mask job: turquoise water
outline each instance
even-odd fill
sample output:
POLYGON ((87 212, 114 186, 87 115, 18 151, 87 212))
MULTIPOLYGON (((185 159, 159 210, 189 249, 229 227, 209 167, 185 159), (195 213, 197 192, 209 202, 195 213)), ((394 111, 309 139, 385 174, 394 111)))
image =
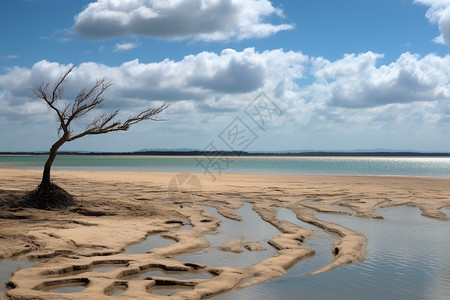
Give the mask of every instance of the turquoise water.
MULTIPOLYGON (((393 175, 439 177, 450 178, 450 158, 435 157, 431 158, 425 157, 227 157, 216 158, 212 157, 178 157, 156 156, 83 156, 57 156, 53 169, 81 170, 124 171, 209 173, 214 176, 226 173, 288 174, 332 174, 355 175, 393 175)), ((33 156, 0 156, 0 168, 15 168, 42 169, 47 156, 41 155, 33 156)))

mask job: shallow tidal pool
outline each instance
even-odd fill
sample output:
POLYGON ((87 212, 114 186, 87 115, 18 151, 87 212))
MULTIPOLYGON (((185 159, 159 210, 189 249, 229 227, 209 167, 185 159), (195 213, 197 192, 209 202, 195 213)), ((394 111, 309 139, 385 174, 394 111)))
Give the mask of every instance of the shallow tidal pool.
MULTIPOLYGON (((363 263, 344 266, 326 273, 315 275, 308 275, 305 270, 312 271, 311 265, 306 269, 304 265, 308 260, 300 262, 295 266, 283 277, 244 289, 233 291, 215 298, 221 300, 236 299, 245 300, 262 298, 269 299, 331 299, 335 300, 354 299, 450 299, 450 222, 431 219, 421 215, 420 210, 412 207, 401 206, 376 210, 376 214, 381 216, 385 219, 368 219, 341 215, 317 213, 316 218, 336 223, 364 234, 369 240, 366 259, 363 263)), ((325 242, 316 246, 326 246, 325 242)), ((317 264, 323 264, 323 258, 317 264)))
MULTIPOLYGON (((316 227, 298 220, 293 212, 285 208, 278 208, 278 219, 289 221, 315 232, 314 237, 305 241, 304 246, 314 248, 316 256, 301 261, 280 278, 243 289, 237 289, 214 298, 221 300, 241 299, 246 300, 262 298, 274 300, 279 299, 322 299, 326 300, 363 299, 373 300, 378 299, 450 299, 450 222, 423 217, 419 209, 405 206, 378 209, 375 214, 385 219, 370 219, 338 214, 315 213, 318 219, 339 224, 365 235, 368 239, 366 260, 362 263, 344 266, 326 273, 315 275, 309 274, 329 263, 333 258, 331 250, 336 237, 316 227)), ((221 221, 218 232, 207 236, 211 246, 203 251, 178 257, 179 260, 221 266, 247 267, 259 261, 275 254, 275 250, 268 244, 268 240, 281 233, 276 228, 261 219, 248 202, 235 212, 243 218, 242 222, 228 219, 218 214, 214 207, 203 208, 221 221), (246 242, 258 242, 267 250, 263 251, 251 251, 245 250, 241 253, 224 252, 218 249, 220 245, 232 239, 241 238, 246 242)), ((152 235, 142 242, 127 248, 126 253, 145 253, 151 249, 170 245, 175 241, 165 239, 158 235, 152 235)), ((0 292, 7 292, 4 284, 17 269, 31 267, 34 262, 1 261, 0 268, 2 285, 0 292)), ((142 280, 148 276, 202 278, 208 279, 211 275, 204 273, 188 274, 168 273, 151 270, 129 280, 142 280)), ((82 284, 50 290, 55 293, 71 293, 83 290, 86 286, 82 284)), ((156 288, 152 293, 167 295, 177 292, 172 287, 166 288, 156 288)), ((96 268, 95 272, 106 272, 117 266, 102 266, 96 268)), ((449 214, 449 208, 443 208, 442 212, 449 214)), ((118 288, 114 293, 122 293, 123 289, 118 288)))

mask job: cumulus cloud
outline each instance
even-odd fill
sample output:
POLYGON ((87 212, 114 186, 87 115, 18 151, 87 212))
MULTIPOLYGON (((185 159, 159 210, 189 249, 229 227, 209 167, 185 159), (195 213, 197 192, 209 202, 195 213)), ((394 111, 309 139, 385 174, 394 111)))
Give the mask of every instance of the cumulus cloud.
MULTIPOLYGON (((119 66, 112 67, 92 62, 80 64, 70 76, 65 89, 65 95, 69 99, 73 98, 79 90, 93 83, 98 78, 106 77, 114 83, 109 94, 111 101, 105 104, 121 108, 129 108, 148 105, 148 101, 165 101, 174 103, 180 101, 194 101, 205 110, 213 110, 218 108, 235 110, 242 109, 242 104, 237 100, 224 101, 226 97, 231 98, 235 95, 256 92, 264 88, 278 85, 282 82, 289 82, 302 77, 304 65, 309 59, 300 52, 277 50, 258 52, 252 48, 248 48, 242 51, 237 51, 230 49, 225 49, 221 53, 207 52, 186 56, 180 62, 167 59, 160 62, 150 63, 142 63, 137 60, 128 61, 119 66)), ((30 88, 42 82, 54 82, 69 66, 43 60, 33 65, 32 69, 17 67, 11 68, 4 74, 0 76, 0 88, 4 89, 5 97, 19 104, 27 103, 31 96, 30 88)))
POLYGON ((426 14, 426 16, 432 24, 437 24, 441 33, 438 37, 435 38, 435 41, 439 43, 450 45, 450 0, 415 0, 415 3, 417 3, 425 5, 430 6, 426 14))
POLYGON ((129 42, 125 43, 117 43, 114 47, 113 51, 116 52, 121 52, 130 50, 138 47, 138 44, 136 43, 129 42))
MULTIPOLYGON (((219 53, 205 52, 187 56, 177 61, 167 59, 152 63, 143 63, 138 60, 129 61, 117 66, 109 66, 93 62, 81 63, 70 76, 65 89, 65 98, 72 99, 81 88, 88 86, 97 79, 105 76, 114 83, 106 96, 105 110, 119 109, 127 115, 146 107, 165 102, 172 103, 165 115, 170 121, 157 129, 166 133, 174 131, 183 136, 194 133, 201 127, 213 136, 222 130, 262 90, 271 97, 284 112, 273 124, 269 134, 274 139, 289 137, 285 142, 294 149, 299 147, 325 149, 338 146, 344 140, 354 140, 355 135, 361 137, 354 145, 342 145, 342 149, 372 145, 376 139, 383 140, 388 134, 390 140, 399 142, 399 148, 406 137, 422 132, 422 137, 435 137, 437 141, 447 134, 443 129, 450 119, 450 56, 427 55, 423 57, 407 52, 389 64, 380 64, 381 54, 371 52, 346 55, 340 59, 331 61, 321 57, 308 57, 299 52, 285 51, 281 49, 259 52, 252 48, 241 51, 226 49, 219 53), (316 140, 310 132, 323 137, 329 144, 314 144, 316 140)), ((42 101, 33 100, 30 88, 44 81, 55 81, 69 66, 44 60, 34 64, 31 68, 17 67, 10 68, 0 75, 0 120, 5 124, 21 122, 29 124, 50 124, 54 119, 42 101)))
POLYGON ((280 31, 292 29, 294 25, 288 24, 272 24, 264 21, 273 16, 283 17, 282 10, 274 7, 269 0, 137 0, 129 1, 99 0, 90 4, 75 17, 74 29, 83 36, 95 39, 103 39, 124 36, 145 36, 161 38, 178 39, 194 38, 198 40, 213 41, 233 39, 239 40, 253 38, 260 38, 272 35, 280 31))
MULTIPOLYGON (((422 57, 406 52, 390 64, 380 64, 381 54, 371 52, 347 55, 333 62, 321 57, 308 57, 299 52, 285 51, 281 49, 259 52, 252 48, 241 51, 226 49, 219 53, 205 52, 187 56, 177 61, 167 59, 152 63, 143 63, 138 60, 129 61, 117 66, 109 66, 93 62, 81 63, 70 76, 65 89, 66 99, 72 99, 81 88, 88 86, 97 79, 105 76, 114 83, 106 97, 105 110, 119 109, 127 115, 143 108, 165 102, 173 104, 164 116, 171 120, 167 130, 182 130, 191 132, 207 124, 207 129, 212 135, 221 130, 262 90, 271 97, 283 111, 283 115, 272 123, 274 138, 288 135, 294 144, 295 137, 302 138, 308 132, 330 137, 357 134, 368 136, 382 132, 396 132, 392 139, 423 130, 430 130, 424 135, 429 136, 437 123, 448 122, 450 97, 450 56, 440 56, 433 54, 422 57)), ((0 75, 0 120, 6 122, 25 120, 44 123, 54 119, 43 103, 32 99, 30 88, 43 81, 55 81, 69 66, 43 60, 35 64, 30 68, 14 67, 0 75)), ((311 145, 304 147, 320 148, 325 146, 311 145)), ((338 143, 338 139, 329 141, 338 143)))
POLYGON ((330 105, 342 107, 374 107, 394 103, 406 103, 422 101, 450 100, 450 56, 441 57, 434 54, 430 54, 422 58, 408 52, 404 53, 394 62, 388 65, 376 66, 377 60, 383 56, 370 52, 358 54, 345 55, 342 59, 332 62, 322 58, 314 58, 312 72, 316 78, 316 82, 311 92, 323 95, 330 105))
MULTIPOLYGON (((65 90, 68 98, 73 97, 81 88, 91 85, 96 79, 106 77, 114 83, 110 95, 110 106, 123 108, 144 105, 150 101, 165 101, 174 103, 180 101, 194 101, 196 107, 204 111, 226 111, 242 109, 239 95, 244 95, 264 91, 277 98, 285 100, 280 105, 284 108, 312 103, 317 111, 325 111, 331 107, 350 108, 363 108, 378 107, 396 103, 403 104, 417 102, 450 101, 450 56, 440 56, 433 54, 423 57, 407 52, 403 54, 395 61, 386 65, 377 65, 382 55, 371 52, 356 54, 348 54, 334 62, 321 57, 308 57, 299 52, 276 50, 257 52, 252 47, 241 51, 226 49, 219 53, 209 52, 202 52, 195 55, 189 55, 178 61, 166 59, 160 62, 142 63, 136 59, 113 67, 93 62, 81 63, 71 75, 65 90), (302 84, 303 77, 308 77, 308 84, 302 84)), ((31 95, 30 88, 42 82, 56 80, 69 66, 44 60, 34 64, 32 68, 13 67, 0 77, 0 90, 3 94, 1 102, 11 105, 21 105, 29 101, 31 95)))

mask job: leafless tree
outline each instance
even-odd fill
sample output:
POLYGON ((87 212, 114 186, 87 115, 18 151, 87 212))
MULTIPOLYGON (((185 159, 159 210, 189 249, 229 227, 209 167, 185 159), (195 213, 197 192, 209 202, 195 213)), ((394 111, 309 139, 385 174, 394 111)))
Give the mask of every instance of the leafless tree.
POLYGON ((156 108, 150 108, 130 117, 124 121, 116 120, 119 110, 109 113, 103 113, 92 119, 83 131, 79 132, 75 132, 72 127, 74 121, 94 110, 102 107, 105 92, 113 84, 104 78, 98 80, 90 87, 80 91, 74 100, 62 107, 59 101, 63 97, 64 86, 68 76, 74 69, 76 65, 71 65, 63 75, 53 84, 49 82, 43 83, 31 89, 35 97, 44 100, 48 107, 56 113, 59 125, 58 132, 59 139, 51 146, 48 159, 45 164, 41 182, 37 189, 29 193, 28 198, 35 207, 44 208, 58 208, 67 206, 74 203, 73 198, 66 192, 56 185, 52 183, 50 174, 52 165, 56 157, 58 149, 67 142, 70 142, 88 135, 97 135, 117 131, 126 131, 133 125, 145 120, 161 121, 158 117, 169 105, 164 104, 156 108))

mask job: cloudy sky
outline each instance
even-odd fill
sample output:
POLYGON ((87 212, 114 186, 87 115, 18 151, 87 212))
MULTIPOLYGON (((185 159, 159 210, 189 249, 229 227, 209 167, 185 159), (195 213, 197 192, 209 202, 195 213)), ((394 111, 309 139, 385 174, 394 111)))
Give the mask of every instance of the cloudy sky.
MULTIPOLYGON (((78 91, 104 76, 115 84, 108 90, 101 113, 121 109, 121 119, 147 108, 165 103, 171 104, 162 116, 163 122, 144 121, 128 131, 86 138, 66 144, 62 150, 117 151, 162 148, 181 148, 237 150, 295 150, 404 149, 422 151, 450 151, 450 0, 272 0, 100 0, 96 1, 42 0, 1 0, 0 8, 0 151, 46 151, 57 138, 56 116, 38 99, 33 98, 31 89, 43 82, 53 82, 74 62, 76 67, 66 84, 62 102, 73 99, 78 91)), ((82 130, 89 120, 77 120, 74 131, 82 130)))

